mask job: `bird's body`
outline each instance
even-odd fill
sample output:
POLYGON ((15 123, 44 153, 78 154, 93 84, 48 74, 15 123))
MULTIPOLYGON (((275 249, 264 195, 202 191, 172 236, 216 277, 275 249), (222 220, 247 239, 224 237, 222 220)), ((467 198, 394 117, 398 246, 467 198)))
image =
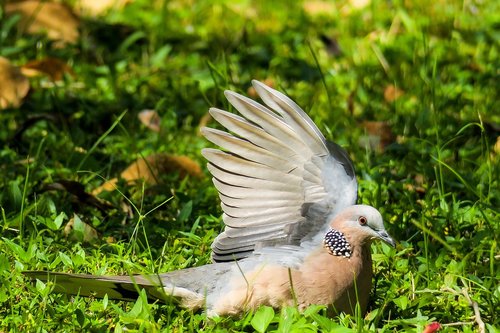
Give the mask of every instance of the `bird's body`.
POLYGON ((216 120, 234 134, 208 128, 201 130, 206 138, 227 150, 205 149, 203 154, 209 162, 208 166, 221 199, 226 229, 217 237, 212 246, 213 264, 149 276, 100 276, 39 272, 27 272, 32 278, 55 280, 57 291, 75 294, 131 300, 135 299, 140 288, 144 288, 150 298, 177 302, 181 306, 193 309, 205 308, 210 315, 234 315, 264 305, 276 307, 295 305, 302 309, 312 304, 326 305, 337 311, 353 313, 358 302, 362 311, 366 308, 372 277, 370 241, 377 238, 394 245, 394 241, 386 233, 380 213, 372 206, 356 205, 357 185, 352 164, 347 155, 338 145, 327 142, 310 118, 288 97, 254 80, 255 88, 267 107, 233 92, 226 92, 226 97, 243 117, 218 109, 209 110, 216 120))
MULTIPOLYGON (((301 309, 313 304, 331 305, 334 310, 353 314, 358 301, 362 310, 366 308, 369 293, 356 290, 371 290, 372 268, 370 250, 368 244, 353 247, 350 257, 333 256, 321 244, 300 262, 291 263, 290 260, 273 255, 259 254, 237 261, 212 264, 150 276, 139 275, 135 276, 99 276, 78 274, 31 272, 32 277, 45 280, 50 279, 56 282, 56 291, 84 296, 103 297, 106 293, 110 298, 130 300, 135 300, 140 289, 145 288, 150 299, 177 303, 183 307, 194 309, 206 308, 210 315, 236 315, 244 311, 255 309, 262 305, 277 307, 297 304, 301 309)), ((283 248, 281 254, 286 255, 299 249, 283 248)))

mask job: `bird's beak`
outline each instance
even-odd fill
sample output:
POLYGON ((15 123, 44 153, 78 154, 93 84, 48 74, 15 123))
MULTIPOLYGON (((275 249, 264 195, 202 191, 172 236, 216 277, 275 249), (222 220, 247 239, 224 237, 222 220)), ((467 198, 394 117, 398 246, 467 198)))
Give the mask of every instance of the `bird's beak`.
POLYGON ((392 238, 385 230, 383 230, 378 232, 377 231, 378 236, 380 239, 393 247, 395 247, 396 243, 392 238))

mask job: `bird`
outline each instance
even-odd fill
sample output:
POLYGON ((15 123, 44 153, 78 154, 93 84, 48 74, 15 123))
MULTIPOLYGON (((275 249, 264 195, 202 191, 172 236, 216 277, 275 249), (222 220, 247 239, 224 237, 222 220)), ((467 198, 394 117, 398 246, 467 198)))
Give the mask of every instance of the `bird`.
POLYGON ((372 206, 357 203, 357 183, 353 164, 345 150, 337 144, 327 140, 309 116, 291 99, 284 94, 254 79, 252 84, 262 103, 230 90, 224 92, 226 98, 239 114, 212 107, 208 112, 225 130, 207 127, 201 129, 202 136, 220 148, 203 148, 202 154, 208 162, 207 166, 219 195, 223 212, 224 229, 214 240, 211 247, 211 263, 205 265, 158 274, 121 276, 104 276, 38 271, 24 272, 30 279, 54 282, 54 292, 135 301, 143 288, 149 299, 177 305, 187 309, 206 311, 208 316, 238 316, 264 305, 274 307, 297 306, 301 311, 311 305, 323 305, 335 313, 355 314, 357 307, 363 314, 367 307, 372 281, 372 265, 370 245, 373 240, 380 240, 394 247, 396 242, 387 232, 380 212, 372 206))

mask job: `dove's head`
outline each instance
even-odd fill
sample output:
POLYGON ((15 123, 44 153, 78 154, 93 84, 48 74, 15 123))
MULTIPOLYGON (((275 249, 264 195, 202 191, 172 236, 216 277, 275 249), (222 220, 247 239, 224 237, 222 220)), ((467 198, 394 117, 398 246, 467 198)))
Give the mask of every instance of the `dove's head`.
POLYGON ((382 217, 378 210, 368 205, 354 205, 346 208, 334 217, 330 224, 332 230, 326 234, 324 242, 326 247, 335 255, 335 246, 343 241, 342 238, 348 243, 347 247, 354 245, 361 245, 375 239, 379 239, 394 247, 395 242, 386 231, 384 225, 382 217))

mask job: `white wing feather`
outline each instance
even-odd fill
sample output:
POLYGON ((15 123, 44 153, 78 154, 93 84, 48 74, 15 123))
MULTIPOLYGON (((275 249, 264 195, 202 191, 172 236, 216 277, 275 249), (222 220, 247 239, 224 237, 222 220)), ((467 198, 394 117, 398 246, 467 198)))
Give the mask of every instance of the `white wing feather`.
MULTIPOLYGON (((208 167, 221 200, 225 228, 212 245, 214 261, 230 261, 247 257, 253 252, 270 254, 275 253, 277 257, 282 257, 283 253, 294 253, 319 237, 328 224, 329 219, 340 210, 355 203, 357 187, 351 163, 346 154, 339 146, 327 142, 317 127, 302 109, 287 96, 257 81, 252 81, 253 85, 266 106, 232 91, 226 91, 225 96, 242 116, 214 108, 210 108, 210 113, 228 132, 204 127, 201 132, 207 139, 225 150, 205 149, 201 152, 209 162, 208 167)), ((294 259, 286 259, 292 262, 297 262, 299 255, 294 259)), ((299 257, 304 256, 304 250, 299 257)))

